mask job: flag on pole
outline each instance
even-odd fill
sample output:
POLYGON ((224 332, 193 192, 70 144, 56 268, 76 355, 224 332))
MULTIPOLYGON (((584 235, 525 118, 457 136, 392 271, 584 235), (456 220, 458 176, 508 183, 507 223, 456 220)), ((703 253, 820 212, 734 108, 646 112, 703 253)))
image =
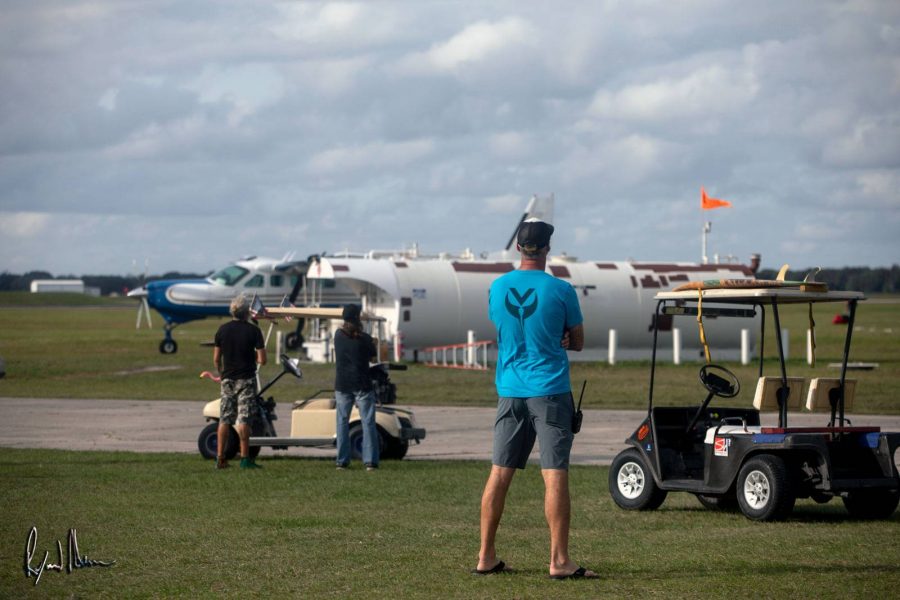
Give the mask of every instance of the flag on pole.
POLYGON ((260 318, 270 318, 263 304, 258 295, 254 294, 251 304, 250 309, 250 314, 253 319, 257 320, 260 318))
POLYGON ((701 185, 701 210, 708 210, 723 207, 732 207, 731 202, 724 200, 709 197, 701 185))

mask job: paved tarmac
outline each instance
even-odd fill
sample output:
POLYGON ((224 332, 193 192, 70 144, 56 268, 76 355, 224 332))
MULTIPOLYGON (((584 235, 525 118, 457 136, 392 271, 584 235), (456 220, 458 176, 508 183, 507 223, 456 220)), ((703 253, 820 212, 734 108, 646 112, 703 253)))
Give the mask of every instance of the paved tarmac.
MULTIPOLYGON (((49 448, 71 450, 198 453, 197 438, 206 423, 202 415, 203 402, 24 398, 0 398, 0 446, 15 448, 49 448)), ((410 460, 449 459, 489 461, 491 457, 491 439, 495 408, 413 406, 418 423, 427 430, 427 438, 419 445, 412 445, 407 456, 410 460)), ((571 459, 573 464, 608 465, 619 451, 626 447, 624 441, 640 423, 647 411, 629 410, 586 410, 582 431, 576 437, 571 459)), ((900 431, 900 416, 849 415, 855 425, 878 425, 884 430, 900 431)), ((261 457, 277 454, 292 456, 335 457, 334 449, 291 448, 285 451, 262 448, 261 457)), ((797 425, 821 425, 824 417, 820 414, 796 414, 791 416, 791 423, 797 425)), ((285 406, 277 409, 276 429, 283 434, 289 433, 289 412, 285 406)), ((778 421, 774 414, 763 414, 762 424, 774 424, 778 421)), ((531 460, 539 456, 536 449, 531 460)))

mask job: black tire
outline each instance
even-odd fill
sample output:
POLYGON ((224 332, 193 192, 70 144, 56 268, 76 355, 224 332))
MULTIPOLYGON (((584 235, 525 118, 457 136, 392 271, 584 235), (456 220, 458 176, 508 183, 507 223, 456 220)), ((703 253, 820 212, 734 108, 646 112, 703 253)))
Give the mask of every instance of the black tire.
POLYGON ((741 512, 749 519, 759 521, 773 521, 785 519, 792 511, 796 498, 790 479, 787 467, 780 457, 768 454, 751 457, 740 469, 736 485, 736 496, 741 512))
POLYGON ((653 476, 643 456, 635 449, 631 448, 623 451, 616 456, 609 471, 608 485, 610 493, 615 503, 621 508, 628 510, 654 510, 662 504, 667 496, 667 492, 659 488, 654 481, 653 476))
MULTIPOLYGON (((351 454, 351 459, 362 460, 363 456, 362 450, 363 446, 363 431, 361 422, 357 422, 350 426, 349 435, 351 454)), ((385 456, 386 440, 386 435, 380 427, 376 426, 379 440, 379 457, 385 456)))
POLYGON ((387 436, 383 458, 391 460, 402 460, 407 454, 409 446, 409 440, 402 440, 389 436, 387 436))
POLYGON ((177 352, 178 347, 176 342, 172 339, 165 339, 160 342, 159 349, 160 353, 165 354, 173 354, 177 352))
POLYGON ((725 495, 715 495, 695 494, 698 500, 706 509, 721 511, 733 511, 738 509, 738 502, 734 493, 725 494, 725 495))
MULTIPOLYGON (((218 422, 211 422, 202 430, 198 439, 198 447, 202 456, 207 459, 213 459, 217 458, 218 443, 218 422)), ((239 448, 239 437, 233 427, 230 430, 228 444, 225 450, 225 457, 230 460, 237 455, 239 448)))
MULTIPOLYGON (((255 437, 260 437, 265 436, 265 427, 262 419, 258 418, 253 421, 251 428, 250 436, 255 437)), ((249 457, 255 459, 259 454, 261 450, 262 446, 249 446, 249 457)))
POLYGON ((291 332, 286 334, 284 338, 284 342, 286 349, 291 350, 297 350, 300 346, 300 338, 296 332, 291 332))
POLYGON ((900 490, 870 489, 868 490, 855 490, 850 492, 842 498, 845 507, 851 516, 855 518, 868 520, 889 518, 894 512, 900 502, 900 490))

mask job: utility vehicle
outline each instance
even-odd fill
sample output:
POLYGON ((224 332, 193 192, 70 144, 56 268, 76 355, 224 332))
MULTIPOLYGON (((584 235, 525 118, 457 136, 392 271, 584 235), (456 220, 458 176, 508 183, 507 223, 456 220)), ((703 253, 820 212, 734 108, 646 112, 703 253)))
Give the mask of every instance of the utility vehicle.
POLYGON ((852 404, 856 381, 846 378, 857 303, 865 298, 860 292, 816 291, 799 287, 708 289, 657 293, 656 325, 664 315, 676 318, 691 317, 702 324, 702 317, 729 318, 753 318, 760 315, 759 374, 753 408, 717 407, 716 399, 737 397, 741 387, 737 377, 725 367, 707 363, 700 368, 699 379, 707 394, 698 405, 680 407, 654 406, 654 382, 657 364, 658 324, 654 331, 647 416, 626 442, 630 446, 613 459, 608 482, 610 492, 618 507, 631 510, 653 510, 661 505, 670 491, 692 492, 707 508, 738 508, 749 519, 763 521, 785 519, 791 512, 797 498, 810 498, 823 503, 840 496, 850 515, 859 518, 889 518, 900 502, 900 480, 896 465, 900 434, 881 432, 880 428, 851 424, 844 413, 852 404), (790 304, 809 304, 823 302, 848 303, 849 317, 839 377, 811 379, 805 396, 807 410, 824 411, 822 426, 800 427, 789 424, 789 409, 799 409, 804 398, 805 378, 789 377, 781 337, 776 335, 780 370, 774 377, 763 376, 763 344, 767 310, 771 311, 776 332, 780 332, 779 307, 790 304), (761 426, 760 411, 777 410, 778 425, 761 426))
MULTIPOLYGON (((305 399, 292 402, 290 436, 278 437, 274 426, 276 401, 271 397, 265 398, 263 394, 287 373, 300 380, 302 376, 298 361, 282 354, 280 358, 282 371, 262 388, 256 396, 257 416, 251 427, 250 448, 251 456, 257 456, 262 446, 284 449, 289 446, 334 448, 336 443, 336 410, 333 390, 320 390, 305 399)), ((376 397, 376 419, 381 457, 387 459, 402 459, 406 454, 411 441, 418 443, 426 437, 426 430, 418 426, 412 410, 393 406, 396 401, 396 386, 390 381, 389 370, 404 370, 406 365, 379 363, 369 368, 376 397)), ((202 413, 209 423, 201 432, 198 441, 199 452, 206 458, 215 458, 218 444, 217 430, 220 413, 220 398, 206 404, 202 413)), ((358 410, 354 407, 349 418, 351 450, 353 458, 360 459, 362 454, 362 426, 358 410)), ((232 426, 225 455, 229 459, 236 455, 239 445, 237 430, 232 426)))

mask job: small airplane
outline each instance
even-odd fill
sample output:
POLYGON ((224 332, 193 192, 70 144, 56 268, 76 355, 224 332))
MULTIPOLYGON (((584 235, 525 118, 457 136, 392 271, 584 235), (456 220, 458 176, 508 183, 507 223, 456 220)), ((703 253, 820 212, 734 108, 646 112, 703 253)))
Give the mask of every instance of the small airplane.
MULTIPOLYGON (((138 324, 144 311, 149 324, 150 307, 154 309, 164 318, 164 338, 159 345, 159 351, 164 354, 177 353, 177 343, 172 336, 173 329, 181 324, 210 317, 228 317, 231 300, 240 292, 258 296, 261 301, 271 306, 277 304, 287 297, 290 305, 321 307, 339 307, 352 302, 360 302, 360 296, 341 281, 311 280, 307 286, 307 270, 318 261, 319 255, 313 255, 303 260, 294 260, 294 254, 290 253, 279 259, 251 256, 240 259, 203 279, 157 280, 128 292, 128 296, 140 299, 138 324)), ((528 217, 546 218, 552 214, 553 199, 545 200, 533 197, 516 227, 528 217)), ((299 348, 303 342, 302 333, 305 318, 299 317, 295 331, 285 336, 285 346, 291 350, 299 348)), ((361 255, 370 258, 379 256, 377 251, 361 255)))
MULTIPOLYGON (((228 317, 230 301, 240 292, 257 295, 263 302, 276 303, 287 297, 293 304, 303 291, 306 271, 312 257, 305 260, 294 260, 292 253, 280 259, 251 256, 243 258, 213 273, 204 279, 153 281, 128 293, 129 297, 141 298, 141 309, 154 308, 164 319, 164 339, 160 342, 159 351, 164 354, 177 353, 177 343, 172 336, 173 329, 181 324, 210 317, 228 317)), ((341 293, 339 285, 337 290, 328 289, 323 299, 334 306, 357 299, 355 295, 341 293)), ((297 331, 287 334, 285 342, 290 349, 298 347, 301 341, 302 320, 298 319, 297 331)))

